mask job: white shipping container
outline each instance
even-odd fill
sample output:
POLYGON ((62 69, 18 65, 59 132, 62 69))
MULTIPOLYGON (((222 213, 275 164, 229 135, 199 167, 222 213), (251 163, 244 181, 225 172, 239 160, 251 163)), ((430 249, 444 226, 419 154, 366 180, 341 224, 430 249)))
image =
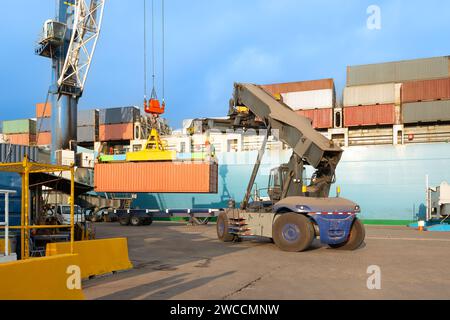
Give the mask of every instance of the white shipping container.
POLYGON ((304 91, 300 92, 282 93, 283 102, 294 110, 305 110, 316 109, 333 108, 335 100, 335 93, 333 89, 323 89, 325 90, 304 91))
POLYGON ((371 105, 382 104, 394 104, 396 100, 396 83, 387 83, 389 84, 370 85, 364 86, 348 87, 344 89, 344 107, 371 105))
POLYGON ((74 151, 66 150, 60 150, 56 151, 56 160, 58 165, 66 166, 70 166, 75 163, 75 153, 74 151))

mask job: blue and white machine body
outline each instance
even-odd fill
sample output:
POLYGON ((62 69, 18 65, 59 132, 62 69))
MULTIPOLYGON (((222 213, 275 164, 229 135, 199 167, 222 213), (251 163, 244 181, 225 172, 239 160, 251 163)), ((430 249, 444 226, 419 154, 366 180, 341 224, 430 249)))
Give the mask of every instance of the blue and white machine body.
POLYGON ((60 150, 74 149, 77 139, 77 108, 78 102, 83 93, 85 84, 101 29, 105 0, 57 0, 57 15, 54 20, 47 20, 44 24, 43 31, 35 51, 37 55, 52 59, 52 82, 49 89, 47 103, 51 103, 52 113, 52 162, 55 162, 55 151, 60 150))

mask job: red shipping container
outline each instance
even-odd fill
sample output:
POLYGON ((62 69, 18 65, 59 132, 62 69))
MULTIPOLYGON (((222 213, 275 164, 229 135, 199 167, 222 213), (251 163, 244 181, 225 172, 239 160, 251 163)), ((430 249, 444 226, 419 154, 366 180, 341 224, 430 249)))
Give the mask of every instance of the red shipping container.
POLYGON ((428 80, 420 81, 404 82, 402 88, 402 103, 409 103, 423 101, 450 100, 450 78, 446 78, 444 79, 428 80))
POLYGON ((28 146, 36 143, 36 135, 26 133, 24 134, 12 134, 6 135, 7 139, 8 139, 9 143, 17 145, 23 145, 28 146))
POLYGON ((95 163, 94 176, 95 192, 140 193, 218 193, 218 167, 217 163, 197 162, 140 162, 135 163, 131 162, 123 163, 95 163))
POLYGON ((100 125, 99 132, 99 141, 111 141, 134 140, 134 123, 127 123, 125 124, 118 124, 104 125, 100 125))
POLYGON ((50 145, 52 141, 52 137, 51 132, 40 132, 37 136, 37 143, 35 143, 39 146, 50 145))
POLYGON ((333 109, 329 108, 330 109, 324 109, 304 110, 300 110, 295 112, 300 115, 310 119, 313 123, 313 127, 316 129, 328 129, 333 127, 333 109))
POLYGON ((50 118, 52 113, 52 108, 51 103, 47 103, 47 107, 45 107, 45 103, 39 103, 37 104, 36 105, 36 118, 50 118))
POLYGON ((275 84, 262 85, 261 87, 266 91, 274 95, 278 95, 282 93, 298 92, 307 91, 311 91, 329 89, 334 89, 334 79, 323 79, 319 80, 305 81, 285 83, 275 84))
POLYGON ((385 105, 376 105, 364 106, 348 107, 344 107, 344 126, 347 127, 372 126, 381 125, 393 125, 395 122, 395 104, 387 104, 385 105))

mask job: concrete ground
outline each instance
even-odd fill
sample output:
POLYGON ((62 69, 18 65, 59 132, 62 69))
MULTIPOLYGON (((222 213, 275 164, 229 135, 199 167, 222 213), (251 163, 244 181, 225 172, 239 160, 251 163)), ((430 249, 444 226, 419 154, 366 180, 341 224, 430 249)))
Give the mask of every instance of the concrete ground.
POLYGON ((423 233, 403 227, 383 227, 367 226, 366 246, 354 252, 336 251, 316 243, 310 251, 302 253, 288 253, 279 251, 274 244, 266 242, 221 243, 216 238, 215 225, 203 226, 188 226, 181 224, 159 222, 147 227, 122 227, 117 224, 97 224, 97 238, 114 237, 128 237, 130 259, 134 266, 133 270, 87 281, 83 285, 87 299, 214 299, 218 300, 307 299, 448 299, 450 295, 450 233, 423 233), (370 276, 367 272, 368 267, 373 265, 381 267, 381 290, 368 290, 367 281, 370 276))

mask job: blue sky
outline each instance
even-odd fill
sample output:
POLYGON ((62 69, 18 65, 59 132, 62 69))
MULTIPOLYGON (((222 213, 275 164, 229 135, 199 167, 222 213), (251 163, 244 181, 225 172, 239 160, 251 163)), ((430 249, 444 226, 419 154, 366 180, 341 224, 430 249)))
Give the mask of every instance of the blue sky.
MULTIPOLYGON (((368 1, 346 0, 296 0, 166 0, 166 86, 167 116, 172 126, 179 127, 184 118, 226 115, 233 82, 273 83, 333 77, 339 92, 345 84, 346 66, 369 63, 445 55, 450 55, 450 24, 448 17, 450 2, 438 0, 421 1, 379 0, 368 1), (374 4, 381 8, 382 30, 369 30, 366 26, 368 6, 374 4)), ((0 20, 0 120, 34 117, 34 103, 44 101, 50 81, 50 61, 34 55, 34 44, 44 21, 54 16, 54 0, 2 1, 2 12, 6 12, 0 20)), ((143 104, 143 35, 142 0, 107 0, 103 29, 85 91, 78 107, 84 109, 143 104)), ((157 27, 161 23, 158 16, 157 27)))

